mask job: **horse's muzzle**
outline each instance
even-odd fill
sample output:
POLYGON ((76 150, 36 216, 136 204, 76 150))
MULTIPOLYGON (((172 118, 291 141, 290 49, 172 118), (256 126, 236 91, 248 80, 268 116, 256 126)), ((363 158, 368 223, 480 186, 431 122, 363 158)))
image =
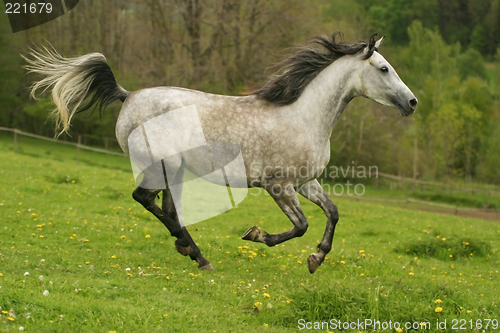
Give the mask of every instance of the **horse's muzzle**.
POLYGON ((403 106, 402 106, 399 108, 400 112, 401 115, 406 117, 412 115, 415 111, 418 101, 416 98, 413 98, 408 101, 407 105, 403 106))

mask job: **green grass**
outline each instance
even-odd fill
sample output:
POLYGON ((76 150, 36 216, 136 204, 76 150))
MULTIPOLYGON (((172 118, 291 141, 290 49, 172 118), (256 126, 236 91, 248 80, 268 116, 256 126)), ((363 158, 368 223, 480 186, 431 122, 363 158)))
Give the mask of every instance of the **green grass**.
POLYGON ((364 197, 372 197, 384 199, 399 199, 403 200, 410 198, 453 206, 464 208, 483 208, 487 206, 491 209, 496 209, 500 208, 500 196, 494 195, 489 196, 488 193, 480 191, 472 192, 461 192, 457 190, 444 190, 440 188, 436 188, 433 190, 427 188, 423 190, 417 187, 415 191, 412 190, 411 184, 407 184, 406 188, 391 189, 386 186, 382 186, 378 188, 372 185, 365 185, 364 197))
MULTIPOLYGON (((319 207, 300 199, 311 227, 303 237, 269 248, 264 245, 242 241, 239 236, 250 226, 257 225, 267 232, 282 232, 292 225, 269 197, 250 195, 239 207, 214 218, 189 226, 190 233, 216 269, 212 272, 198 270, 195 263, 175 252, 172 238, 161 224, 130 197, 135 187, 127 159, 82 151, 80 164, 76 164, 76 148, 21 138, 18 155, 13 153, 11 137, 5 136, 0 140, 0 219, 2 223, 0 232, 0 330, 17 331, 21 325, 29 332, 298 332, 298 319, 312 321, 374 319, 382 321, 429 321, 435 327, 436 320, 449 322, 445 332, 452 332, 451 319, 499 319, 499 271, 500 227, 498 223, 396 208, 388 204, 357 202, 347 198, 335 198, 341 217, 334 240, 334 246, 325 263, 312 276, 307 270, 306 259, 321 238, 325 224, 325 217, 319 207), (15 318, 8 313, 13 309, 15 318)), ((312 332, 339 331, 319 329, 312 332)))

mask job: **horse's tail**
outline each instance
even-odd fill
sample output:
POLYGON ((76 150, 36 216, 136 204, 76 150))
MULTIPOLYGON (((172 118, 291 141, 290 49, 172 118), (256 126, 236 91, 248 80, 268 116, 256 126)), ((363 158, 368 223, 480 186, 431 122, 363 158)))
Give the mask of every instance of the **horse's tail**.
POLYGON ((52 47, 41 47, 37 49, 31 48, 28 52, 28 56, 23 58, 28 62, 26 69, 31 73, 41 74, 43 78, 39 81, 33 83, 31 87, 31 96, 36 99, 35 93, 38 89, 52 90, 52 98, 56 106, 53 114, 56 121, 56 129, 60 130, 59 135, 68 131, 72 118, 75 114, 86 110, 94 105, 98 105, 100 111, 115 100, 125 101, 129 93, 117 83, 113 73, 104 56, 99 53, 92 53, 74 58, 64 58, 52 47), (83 102, 88 99, 84 105, 83 102))

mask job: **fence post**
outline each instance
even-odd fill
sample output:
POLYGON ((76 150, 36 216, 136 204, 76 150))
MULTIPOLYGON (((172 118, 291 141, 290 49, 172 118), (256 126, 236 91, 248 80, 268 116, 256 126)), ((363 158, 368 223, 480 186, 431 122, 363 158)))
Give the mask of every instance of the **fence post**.
POLYGON ((17 153, 17 129, 15 129, 13 130, 14 138, 14 148, 13 146, 14 153, 17 153))
POLYGON ((77 148, 77 164, 79 164, 80 160, 80 151, 81 139, 81 135, 78 135, 77 148))
POLYGON ((418 144, 417 137, 415 134, 414 143, 414 150, 413 169, 413 184, 412 191, 415 192, 416 188, 417 175, 418 171, 417 166, 418 168, 418 144))

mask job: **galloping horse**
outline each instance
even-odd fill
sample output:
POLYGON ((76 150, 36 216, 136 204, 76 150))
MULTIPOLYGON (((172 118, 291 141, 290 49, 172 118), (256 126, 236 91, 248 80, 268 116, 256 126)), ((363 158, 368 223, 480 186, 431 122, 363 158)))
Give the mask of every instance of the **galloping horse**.
MULTIPOLYGON (((247 96, 223 96, 175 87, 155 87, 132 92, 127 91, 118 84, 104 56, 97 52, 74 58, 64 58, 52 48, 31 49, 27 58, 29 72, 41 74, 44 78, 33 84, 31 94, 34 98, 38 89, 51 89, 56 108, 54 112, 60 133, 68 131, 73 116, 96 105, 101 109, 117 99, 123 103, 116 126, 116 136, 124 153, 130 153, 130 137, 132 132, 154 118, 194 105, 207 142, 225 142, 239 145, 246 170, 245 187, 260 187, 267 191, 293 224, 293 228, 283 233, 269 234, 254 226, 244 233, 243 239, 272 246, 303 235, 309 226, 297 197, 298 193, 319 206, 325 212, 327 220, 326 229, 317 251, 308 257, 309 272, 314 273, 331 249, 335 227, 339 219, 338 210, 316 179, 325 168, 330 158, 330 138, 333 128, 346 106, 354 97, 363 96, 384 105, 398 109, 401 115, 406 116, 413 114, 417 105, 417 99, 399 77, 391 65, 377 52, 384 38, 376 40, 374 35, 366 42, 352 43, 339 40, 339 33, 334 33, 330 38, 323 36, 314 38, 310 44, 301 48, 292 56, 281 63, 281 69, 267 83, 247 96), (305 173, 282 174, 291 168, 296 170, 307 169, 305 173)), ((178 190, 174 193, 168 183, 152 189, 148 181, 155 176, 146 169, 143 180, 133 193, 133 198, 159 219, 176 239, 175 246, 178 252, 196 261, 201 269, 214 269, 200 251, 177 213, 173 200, 180 195, 178 190), (155 203, 155 197, 163 191, 162 208, 155 203)), ((160 161, 164 171, 167 164, 175 179, 182 179, 185 170, 199 176, 203 175, 197 155, 182 152, 171 159, 160 161)))

